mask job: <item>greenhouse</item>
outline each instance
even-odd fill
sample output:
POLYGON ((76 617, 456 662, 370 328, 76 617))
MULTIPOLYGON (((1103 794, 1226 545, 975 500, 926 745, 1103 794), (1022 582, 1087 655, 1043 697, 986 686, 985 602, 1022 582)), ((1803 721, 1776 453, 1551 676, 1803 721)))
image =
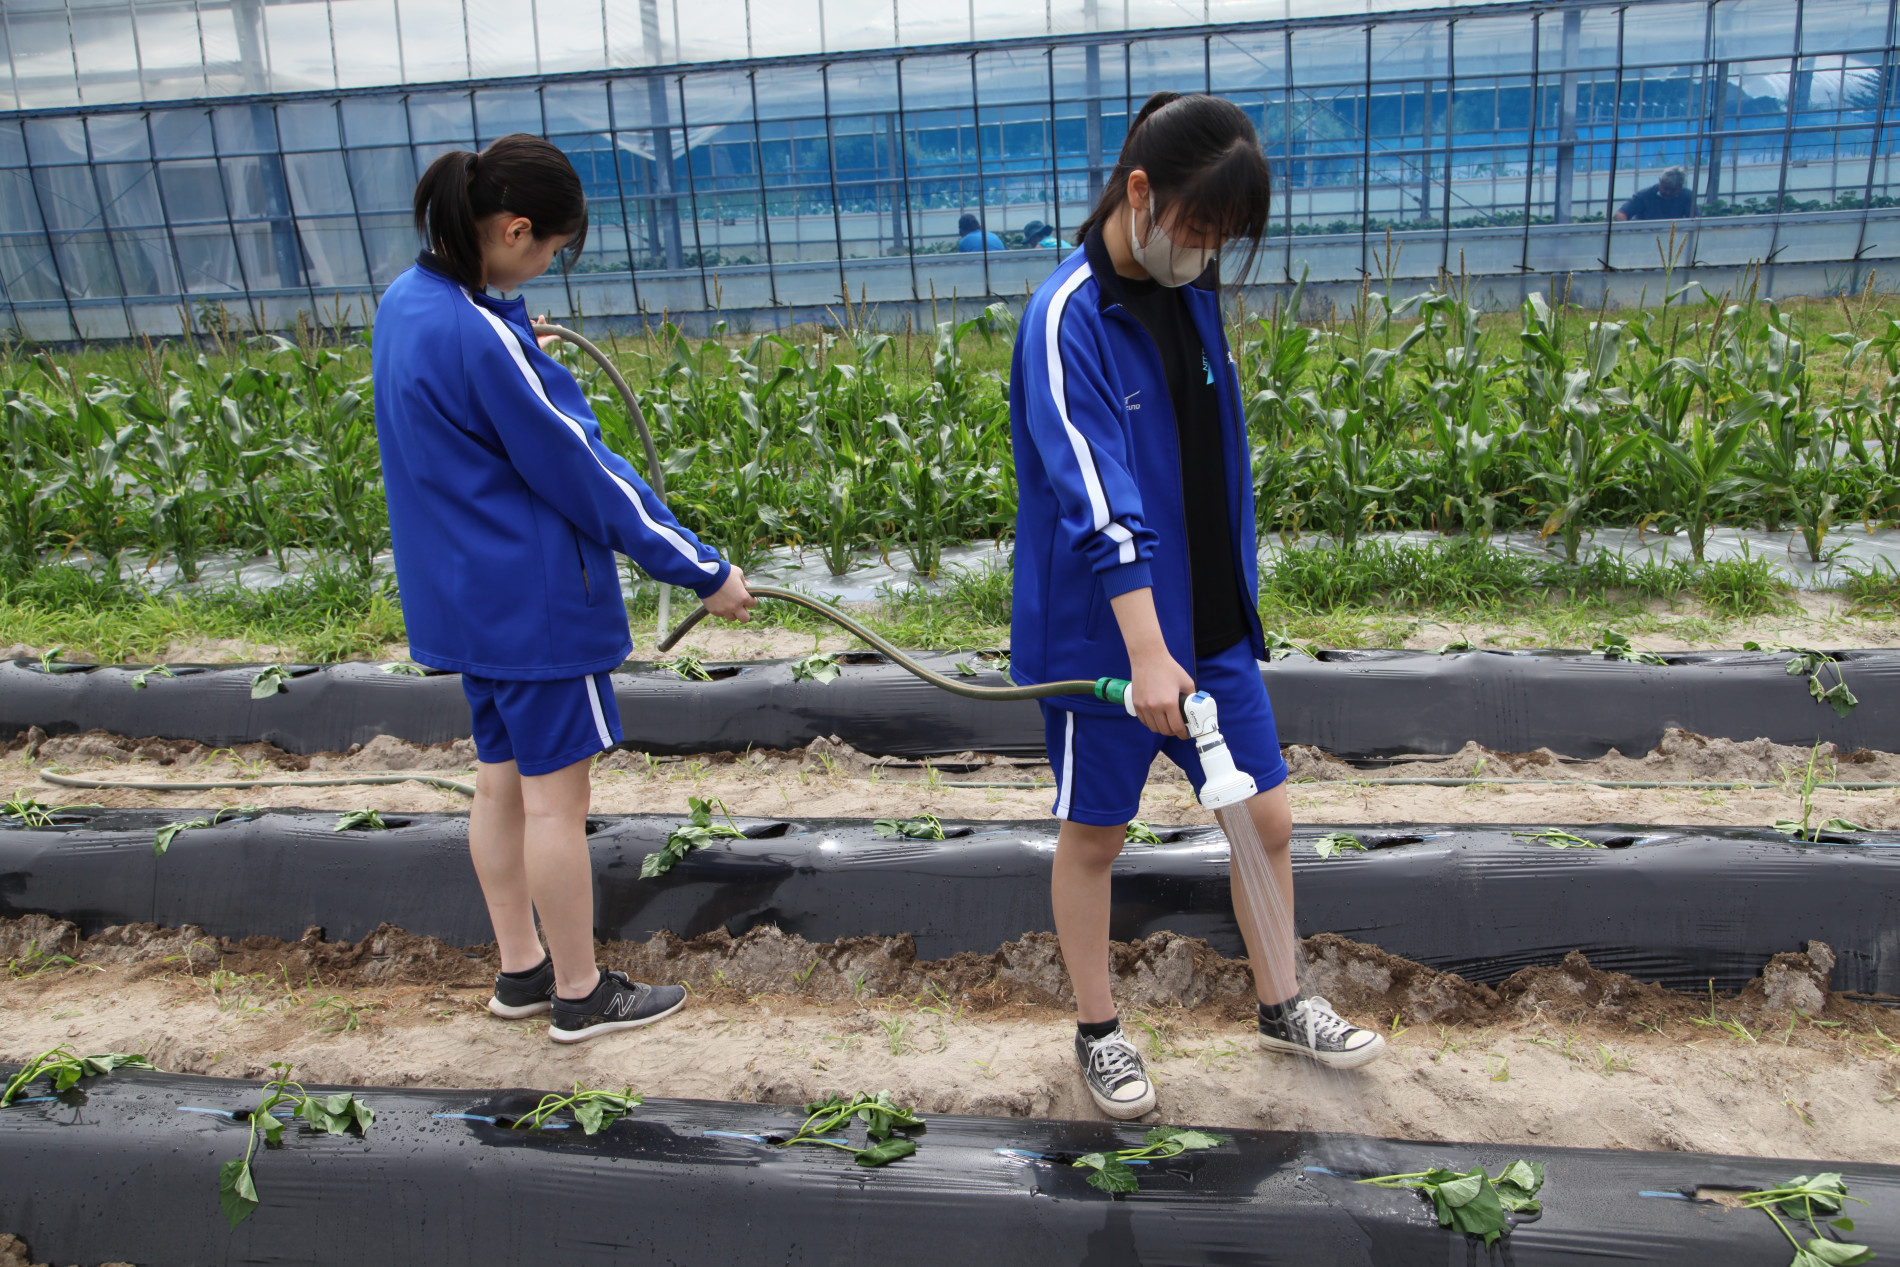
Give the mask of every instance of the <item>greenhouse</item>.
POLYGON ((0 130, 0 301, 19 336, 51 341, 181 333, 221 321, 281 329, 297 315, 356 325, 415 252, 408 207, 416 175, 437 153, 522 130, 556 139, 587 182, 593 225, 579 266, 529 291, 538 308, 600 320, 720 312, 753 329, 849 301, 900 311, 935 301, 1022 297, 1063 248, 1021 245, 1032 221, 1068 244, 1113 161, 1132 109, 1156 89, 1209 90, 1241 104, 1257 126, 1277 183, 1272 234, 1250 280, 1260 286, 1470 273, 1512 304, 1530 289, 1574 286, 1634 301, 1663 265, 1725 276, 1760 263, 1768 294, 1859 290, 1900 247, 1894 144, 1900 117, 1892 0, 1730 0, 1628 4, 1483 4, 1402 12, 1267 0, 1048 0, 1042 5, 925 5, 916 0, 599 0, 521 5, 500 0, 13 0, 5 6, 0 130), (1616 210, 1670 167, 1684 168, 1696 218, 1669 226, 1617 222, 1616 210), (1005 244, 1002 250, 956 251, 966 214, 1005 244))

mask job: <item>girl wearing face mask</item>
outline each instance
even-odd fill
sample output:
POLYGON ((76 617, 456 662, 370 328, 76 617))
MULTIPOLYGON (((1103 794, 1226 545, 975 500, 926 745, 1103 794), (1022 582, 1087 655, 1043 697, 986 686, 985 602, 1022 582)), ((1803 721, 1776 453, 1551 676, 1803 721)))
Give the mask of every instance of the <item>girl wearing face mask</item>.
POLYGON ((1233 887, 1258 991, 1260 1045, 1338 1067, 1363 1065, 1384 1050, 1380 1035, 1344 1022, 1322 999, 1302 997, 1293 974, 1290 814, 1277 732, 1256 661, 1266 657, 1258 615, 1253 490, 1238 384, 1226 344, 1218 288, 1223 244, 1244 244, 1228 275, 1243 278, 1269 218, 1269 174, 1255 131, 1238 107, 1215 97, 1164 92, 1152 96, 1135 119, 1098 205, 1077 232, 1082 244, 1031 297, 1016 341, 1011 381, 1012 430, 1019 485, 1011 672, 1017 682, 1129 677, 1135 718, 1118 705, 1074 695, 1043 701, 1047 747, 1057 782, 1058 843, 1051 882, 1055 922, 1077 1003, 1076 1055, 1091 1098, 1108 1116, 1129 1120, 1153 1110, 1157 1098, 1138 1051, 1121 1030, 1109 988, 1110 874, 1156 755, 1167 754, 1199 789, 1203 775, 1178 702, 1199 688, 1217 701, 1220 728, 1238 767, 1261 789, 1247 804, 1277 893, 1247 895, 1236 872, 1233 887), (1239 904, 1256 908, 1280 913, 1262 923, 1246 917, 1239 904))

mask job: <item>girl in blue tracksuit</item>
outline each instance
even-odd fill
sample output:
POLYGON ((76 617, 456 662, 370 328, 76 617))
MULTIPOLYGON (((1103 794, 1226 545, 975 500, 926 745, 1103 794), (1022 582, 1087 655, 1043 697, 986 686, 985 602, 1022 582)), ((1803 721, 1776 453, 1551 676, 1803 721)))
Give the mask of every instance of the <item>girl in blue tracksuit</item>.
POLYGON ((384 292, 374 321, 374 400, 395 561, 412 659, 461 676, 473 719, 479 776, 469 822, 470 849, 497 937, 502 967, 488 1009, 505 1019, 551 1013, 550 1037, 569 1043, 659 1020, 684 1004, 679 986, 654 987, 596 968, 593 938, 593 876, 585 834, 591 758, 623 737, 608 673, 630 654, 631 641, 614 552, 628 554, 659 582, 692 588, 714 615, 743 621, 752 602, 741 573, 679 524, 632 468, 609 449, 575 379, 539 347, 522 301, 497 298, 544 273, 558 252, 579 253, 588 225, 582 184, 562 151, 540 138, 515 133, 477 153, 454 151, 435 159, 416 188, 415 221, 428 250, 384 292))
POLYGON ((1020 682, 1130 677, 1135 718, 1119 706, 1079 696, 1042 702, 1060 826, 1051 888, 1058 936, 1077 999, 1076 1055, 1092 1099, 1109 1116, 1134 1119, 1155 1107, 1156 1095, 1136 1049, 1121 1031, 1108 984, 1110 873, 1156 754, 1165 752, 1199 788, 1203 776, 1177 701, 1198 687, 1215 698, 1222 732, 1238 766, 1262 789, 1247 804, 1277 886, 1278 924, 1258 927, 1242 910, 1243 886, 1236 869, 1233 886, 1258 990, 1260 1043, 1341 1068, 1363 1064, 1384 1049, 1379 1035, 1343 1022, 1323 999, 1302 997, 1292 971, 1290 815, 1276 729, 1257 663, 1265 654, 1256 605, 1256 548, 1249 450, 1219 301, 1217 247, 1236 238, 1255 246, 1268 223, 1269 173, 1253 127, 1238 107, 1217 98, 1161 92, 1137 116, 1099 203, 1077 233, 1082 244, 1033 295, 1021 323, 1011 373, 1011 415, 1019 488, 1011 673, 1020 682))

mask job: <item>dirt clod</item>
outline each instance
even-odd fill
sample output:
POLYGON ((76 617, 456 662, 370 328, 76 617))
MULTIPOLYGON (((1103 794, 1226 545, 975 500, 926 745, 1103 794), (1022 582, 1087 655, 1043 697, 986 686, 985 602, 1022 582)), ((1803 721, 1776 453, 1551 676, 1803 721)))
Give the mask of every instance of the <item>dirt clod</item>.
MULTIPOLYGON (((10 1234, 0 1234, 0 1267, 49 1267, 48 1264, 35 1263, 27 1243, 18 1237, 10 1234)), ((99 1267, 133 1267, 132 1264, 119 1262, 99 1264, 99 1267)))

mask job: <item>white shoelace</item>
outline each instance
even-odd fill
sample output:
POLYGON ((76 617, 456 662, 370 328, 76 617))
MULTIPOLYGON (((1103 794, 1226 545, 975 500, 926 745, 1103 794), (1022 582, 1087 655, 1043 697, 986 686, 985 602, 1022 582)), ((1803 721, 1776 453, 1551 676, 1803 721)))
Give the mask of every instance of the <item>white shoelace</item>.
POLYGON ((1113 1091, 1131 1079, 1145 1077, 1138 1054, 1132 1045, 1119 1032, 1090 1045, 1090 1065, 1104 1086, 1113 1091))
POLYGON ((1308 1045, 1317 1048, 1321 1042, 1341 1043, 1357 1028, 1337 1015, 1329 1002, 1322 997, 1314 996, 1303 1001, 1296 1010, 1300 1019, 1298 1023, 1308 1033, 1308 1045))

